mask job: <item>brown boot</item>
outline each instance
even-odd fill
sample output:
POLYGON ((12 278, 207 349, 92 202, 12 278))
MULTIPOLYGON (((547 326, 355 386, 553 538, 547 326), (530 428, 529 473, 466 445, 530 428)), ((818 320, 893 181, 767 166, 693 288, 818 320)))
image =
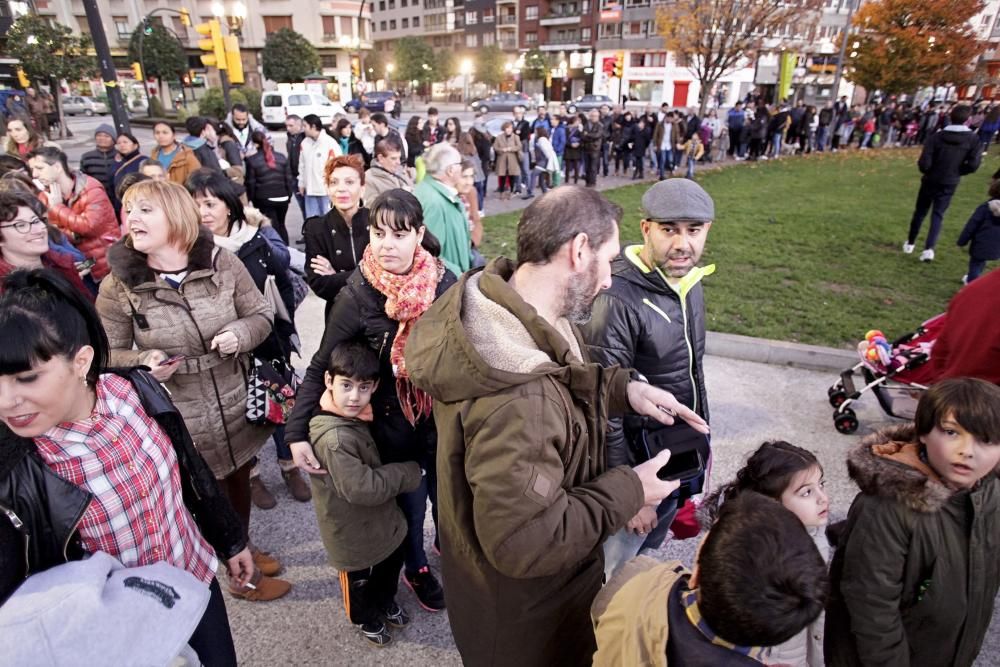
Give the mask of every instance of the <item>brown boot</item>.
POLYGON ((253 476, 250 478, 251 494, 251 500, 255 506, 263 510, 268 510, 274 508, 277 503, 276 499, 263 482, 259 476, 253 476))
POLYGON ((258 569, 254 574, 249 585, 239 589, 229 588, 229 592, 233 597, 250 601, 259 601, 264 602, 274 600, 282 597, 288 593, 292 586, 286 581, 266 576, 258 569))
POLYGON ((292 462, 285 462, 279 460, 279 465, 281 469, 281 473, 287 488, 294 499, 301 502, 309 502, 312 497, 311 491, 309 483, 303 477, 301 473, 292 462))
POLYGON ((267 576, 273 576, 279 573, 282 569, 282 565, 280 561, 269 553, 259 550, 252 546, 251 550, 254 564, 261 573, 267 576))

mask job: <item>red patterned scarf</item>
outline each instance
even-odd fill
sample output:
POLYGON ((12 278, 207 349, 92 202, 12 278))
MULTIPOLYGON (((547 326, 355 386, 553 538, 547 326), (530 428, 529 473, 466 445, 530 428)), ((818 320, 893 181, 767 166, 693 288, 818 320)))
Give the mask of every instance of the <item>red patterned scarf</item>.
POLYGON ((390 359, 396 379, 397 395, 404 415, 411 424, 415 424, 418 418, 429 416, 432 408, 432 400, 430 396, 410 383, 403 352, 413 323, 422 316, 435 300, 437 286, 444 274, 445 265, 420 246, 416 250, 412 267, 408 273, 401 275, 388 272, 377 263, 370 245, 365 250, 360 267, 363 275, 374 288, 386 297, 385 313, 390 319, 400 324, 390 352, 390 359))

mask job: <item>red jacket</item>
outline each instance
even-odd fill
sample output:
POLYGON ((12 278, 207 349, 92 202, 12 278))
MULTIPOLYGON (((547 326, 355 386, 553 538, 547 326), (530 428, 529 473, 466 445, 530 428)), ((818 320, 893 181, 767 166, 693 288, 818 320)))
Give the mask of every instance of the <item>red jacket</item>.
POLYGON ((66 204, 60 203, 51 204, 49 210, 49 220, 67 235, 75 247, 88 257, 93 259, 97 262, 90 273, 99 282, 108 272, 107 262, 105 257, 108 247, 120 238, 119 224, 103 186, 98 180, 78 172, 75 176, 72 195, 66 204))
MULTIPOLYGON (((49 268, 61 274, 76 288, 93 303, 95 296, 85 286, 70 257, 50 250, 42 256, 42 263, 45 268, 49 268)), ((0 258, 0 281, 18 268, 0 258)))
POLYGON ((956 377, 977 377, 1000 385, 1000 291, 1000 268, 975 280, 959 291, 949 304, 946 323, 932 350, 932 358, 941 379, 956 377))

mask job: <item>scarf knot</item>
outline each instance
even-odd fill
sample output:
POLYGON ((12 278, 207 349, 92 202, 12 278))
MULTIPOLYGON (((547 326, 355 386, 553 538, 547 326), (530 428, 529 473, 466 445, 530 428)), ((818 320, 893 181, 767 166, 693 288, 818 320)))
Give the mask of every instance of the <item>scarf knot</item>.
POLYGON ((386 297, 385 312, 389 319, 398 322, 398 329, 390 351, 390 360, 396 380, 397 395, 404 415, 413 426, 419 418, 429 416, 433 405, 431 397, 411 384, 405 362, 404 351, 406 342, 413 325, 434 302, 438 285, 445 272, 444 264, 419 245, 416 250, 411 270, 405 274, 394 274, 379 266, 370 245, 365 250, 360 266, 363 277, 378 291, 386 297))

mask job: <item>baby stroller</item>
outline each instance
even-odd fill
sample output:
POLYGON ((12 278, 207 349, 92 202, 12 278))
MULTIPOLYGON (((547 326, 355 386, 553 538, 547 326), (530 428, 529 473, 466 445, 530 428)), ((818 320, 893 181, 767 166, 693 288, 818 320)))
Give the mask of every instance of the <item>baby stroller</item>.
POLYGON ((912 420, 920 396, 934 380, 933 369, 929 363, 934 342, 945 324, 945 314, 940 314, 924 322, 917 330, 889 343, 880 331, 870 331, 858 347, 861 360, 857 365, 842 372, 839 381, 827 389, 829 402, 835 409, 833 416, 834 427, 842 434, 853 434, 859 425, 856 413, 850 406, 869 390, 873 393, 882 409, 889 416, 912 420), (859 388, 854 381, 859 373, 865 384, 859 388))

